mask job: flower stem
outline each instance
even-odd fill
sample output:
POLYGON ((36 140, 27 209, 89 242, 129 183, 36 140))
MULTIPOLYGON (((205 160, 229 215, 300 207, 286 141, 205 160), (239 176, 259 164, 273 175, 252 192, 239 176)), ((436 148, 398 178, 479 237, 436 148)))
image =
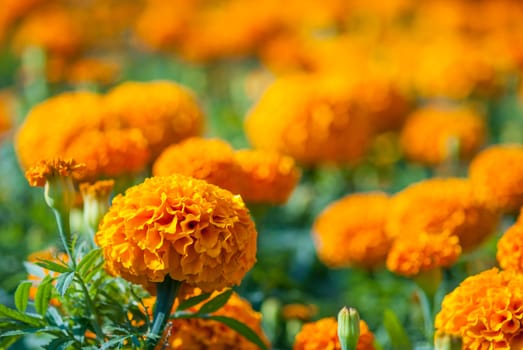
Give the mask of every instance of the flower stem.
POLYGON ((90 314, 91 323, 95 332, 97 338, 102 344, 104 340, 104 335, 102 330, 98 322, 98 314, 95 307, 93 302, 89 294, 89 292, 81 276, 75 271, 75 274, 85 296, 87 302, 87 306, 90 314))
POLYGON ((67 210, 64 214, 61 210, 53 209, 57 223, 59 231, 60 238, 70 262, 75 270, 76 268, 76 262, 72 254, 69 244, 71 240, 70 228, 69 217, 69 213, 67 210))
POLYGON ((147 350, 153 350, 160 339, 169 316, 176 297, 182 282, 174 280, 168 275, 164 278, 164 281, 156 284, 157 290, 157 297, 154 310, 152 328, 147 339, 147 350))

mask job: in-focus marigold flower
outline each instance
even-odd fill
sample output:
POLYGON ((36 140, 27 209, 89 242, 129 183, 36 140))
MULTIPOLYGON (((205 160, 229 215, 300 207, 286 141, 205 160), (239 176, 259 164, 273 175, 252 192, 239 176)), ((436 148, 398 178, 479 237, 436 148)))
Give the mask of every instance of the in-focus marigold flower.
POLYGON ((470 159, 479 149, 485 141, 486 131, 486 124, 484 119, 481 115, 466 107, 440 107, 436 105, 431 105, 416 110, 408 118, 401 132, 401 144, 407 158, 426 165, 435 165, 443 163, 453 158, 470 159))
POLYGON ((275 152, 258 150, 240 150, 235 152, 235 159, 241 171, 240 186, 240 193, 245 201, 251 203, 265 203, 282 204, 286 202, 300 179, 300 172, 296 166, 294 161, 291 157, 285 156, 275 152))
POLYGON ((478 154, 472 161, 469 168, 469 177, 473 187, 474 194, 480 201, 493 208, 505 212, 516 212, 523 204, 523 146, 518 144, 511 145, 497 145, 489 147, 478 154))
POLYGON ((523 275, 513 271, 500 271, 494 268, 476 275, 468 277, 453 291, 444 298, 441 311, 436 315, 435 324, 437 334, 448 334, 462 337, 463 342, 463 349, 478 350, 488 349, 513 350, 522 349, 523 328, 520 321, 523 317, 523 275))
POLYGON ((121 127, 134 128, 140 129, 148 142, 152 158, 156 157, 163 149, 172 144, 192 136, 197 136, 202 132, 203 124, 203 113, 191 91, 184 87, 173 82, 165 81, 155 81, 153 82, 126 82, 119 85, 108 92, 105 100, 110 118, 121 127))
MULTIPOLYGON (((170 321, 164 332, 164 339, 159 343, 158 348, 165 343, 166 349, 177 350, 183 350, 187 349, 196 350, 216 349, 219 350, 255 350, 259 347, 251 342, 234 330, 217 321, 194 318, 195 319, 175 319, 170 321)), ((236 319, 244 324, 254 331, 262 340, 269 347, 269 342, 263 332, 261 325, 261 314, 253 310, 249 302, 242 298, 237 293, 233 293, 225 305, 214 313, 215 316, 224 316, 236 319)), ((189 311, 198 311, 202 304, 189 308, 189 311)), ((216 296, 216 291, 211 297, 216 296)))
POLYGON ((357 266, 368 268, 372 268, 384 263, 392 241, 385 231, 385 221, 390 203, 390 199, 385 193, 375 192, 376 193, 356 194, 349 195, 333 203, 322 212, 315 221, 313 229, 313 235, 319 259, 328 266, 332 267, 357 266))
MULTIPOLYGON (((326 318, 310 323, 304 325, 301 330, 296 336, 293 350, 341 350, 341 346, 338 339, 337 330, 337 322, 335 318, 326 318)), ((356 349, 359 350, 374 350, 375 348, 373 344, 374 336, 364 321, 360 319, 360 337, 359 337, 356 349)))
POLYGON ((498 222, 498 215, 474 198, 471 185, 468 180, 459 178, 450 178, 444 179, 434 178, 414 183, 392 197, 388 210, 386 224, 387 233, 396 239, 425 232, 431 234, 445 234, 457 236, 463 249, 469 250, 475 247, 494 231, 498 222))
POLYGON ((521 211, 518 220, 507 230, 499 240, 497 244, 497 260, 501 268, 508 270, 515 271, 520 273, 523 272, 523 211, 521 211))
POLYGON ((158 176, 170 175, 176 173, 204 180, 234 193, 239 193, 240 170, 235 160, 233 148, 225 141, 218 139, 206 139, 197 137, 193 137, 176 144, 172 145, 165 149, 158 157, 153 165, 153 175, 158 176))
POLYGON ((240 283, 244 275, 255 263, 257 233, 248 211, 240 197, 204 181, 176 174, 170 176, 149 178, 139 185, 129 188, 125 193, 114 198, 109 212, 104 216, 95 237, 96 242, 103 250, 108 272, 114 275, 119 275, 132 282, 149 287, 154 283, 163 281, 168 274, 172 279, 200 288, 205 291, 212 291, 240 283))
POLYGON ((312 319, 318 312, 318 306, 310 304, 309 305, 301 304, 294 304, 288 304, 283 306, 282 311, 282 316, 285 320, 296 319, 303 321, 308 321, 312 319))
POLYGON ((280 152, 294 158, 299 162, 306 164, 315 164, 325 162, 355 162, 361 158, 365 152, 373 131, 367 117, 357 111, 355 103, 348 92, 345 82, 329 76, 321 76, 312 74, 282 78, 269 87, 256 106, 252 109, 247 118, 245 124, 246 133, 250 141, 256 148, 280 152))
POLYGON ((456 236, 450 236, 446 234, 428 234, 423 232, 417 235, 402 237, 397 238, 391 248, 386 261, 386 265, 389 270, 397 274, 409 277, 420 274, 419 273, 442 267, 448 267, 455 263, 461 254, 462 249, 459 243, 459 238, 456 236))
POLYGON ((26 171, 25 176, 31 186, 38 187, 44 187, 47 181, 55 177, 81 177, 82 173, 85 169, 85 164, 81 163, 77 163, 74 159, 62 160, 64 159, 54 158, 56 159, 42 160, 26 171))

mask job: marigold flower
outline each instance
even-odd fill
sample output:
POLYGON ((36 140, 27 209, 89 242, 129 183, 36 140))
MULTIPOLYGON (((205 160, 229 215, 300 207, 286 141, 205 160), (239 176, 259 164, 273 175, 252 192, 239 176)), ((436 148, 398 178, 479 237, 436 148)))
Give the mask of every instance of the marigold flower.
MULTIPOLYGON (((327 349, 332 350, 341 350, 341 346, 337 334, 337 320, 333 318, 326 318, 310 323, 304 325, 301 330, 296 336, 293 350, 323 350, 327 349)), ((359 350, 374 350, 375 348, 373 344, 374 336, 364 321, 360 319, 360 335, 356 349, 359 350)))
POLYGON ((448 334, 462 337, 463 343, 463 349, 477 350, 484 349, 521 349, 521 340, 523 328, 519 321, 523 316, 523 275, 513 271, 500 271, 494 268, 467 278, 453 291, 444 298, 441 311, 436 315, 435 324, 437 334, 448 334))
POLYGON ((472 161, 469 168, 469 177, 473 186, 474 194, 481 202, 495 209, 507 212, 516 212, 523 204, 523 146, 514 144, 512 145, 497 145, 489 147, 478 154, 472 161))
POLYGON ((464 107, 447 108, 431 105, 416 110, 408 118, 401 132, 401 145, 407 158, 428 165, 437 165, 455 157, 462 159, 469 159, 477 152, 485 140, 486 130, 485 120, 479 114, 468 108, 464 107))
POLYGON ((120 72, 120 66, 115 62, 94 58, 82 58, 72 63, 67 67, 65 79, 70 83, 76 84, 89 83, 93 83, 105 85, 112 83, 116 80, 120 72))
POLYGON ((226 142, 219 139, 206 139, 197 137, 193 137, 176 144, 172 145, 165 149, 158 157, 153 165, 153 175, 158 176, 170 175, 176 173, 204 180, 234 193, 239 193, 240 170, 235 161, 233 148, 226 142))
POLYGON ((175 83, 167 81, 156 81, 154 82, 126 82, 117 86, 108 92, 105 100, 108 111, 115 123, 119 123, 120 127, 137 128, 142 131, 149 144, 151 155, 154 158, 165 148, 171 144, 176 143, 186 138, 199 135, 203 127, 203 114, 192 92, 184 87, 175 83))
POLYGON ((169 176, 148 178, 143 183, 128 189, 125 193, 114 198, 109 212, 104 216, 95 237, 96 242, 103 250, 108 272, 114 275, 119 275, 134 283, 142 284, 147 287, 156 282, 162 282, 167 274, 173 279, 200 288, 205 291, 216 290, 239 283, 245 274, 255 263, 257 233, 248 211, 240 197, 207 182, 176 174, 169 176))
POLYGON ((93 230, 93 232, 96 231, 99 223, 102 218, 108 210, 110 205, 110 198, 114 185, 114 180, 100 180, 92 184, 88 183, 81 183, 79 186, 83 201, 83 212, 85 221, 93 230))
POLYGON ((278 80, 269 87, 256 106, 252 109, 245 122, 245 127, 248 138, 256 148, 280 152, 289 155, 304 164, 314 164, 324 162, 355 162, 364 155, 372 133, 372 128, 366 117, 362 114, 358 113, 345 83, 335 78, 310 74, 289 77, 278 80))
POLYGON ((499 240, 497 244, 497 260, 501 268, 508 270, 519 272, 523 272, 523 211, 521 211, 518 220, 507 230, 499 240))
POLYGON ((498 222, 498 215, 474 198, 471 183, 467 179, 453 178, 442 179, 434 178, 415 183, 393 196, 388 209, 386 224, 386 229, 389 235, 399 239, 406 236, 416 235, 423 231, 429 234, 445 234, 458 237, 460 244, 464 250, 469 250, 476 246, 495 230, 498 222))
POLYGON ((446 234, 428 234, 423 232, 418 235, 397 238, 391 248, 386 261, 386 265, 389 270, 397 274, 409 277, 417 275, 422 272, 428 271, 440 267, 448 267, 455 263, 461 254, 462 249, 459 243, 459 238, 456 236, 450 236, 446 234))
POLYGON ((268 203, 281 204, 285 203, 288 199, 300 178, 300 172, 296 166, 294 160, 290 157, 274 152, 258 150, 240 150, 235 152, 234 157, 241 171, 240 188, 240 193, 245 201, 251 203, 268 203))
POLYGON ((14 121, 14 113, 15 105, 14 96, 10 93, 6 91, 0 91, 0 140, 2 135, 8 131, 13 127, 14 121))
POLYGON ((361 194, 351 194, 333 203, 322 212, 315 221, 313 228, 313 235, 319 259, 329 267, 357 266, 371 268, 384 263, 392 241, 385 231, 386 214, 390 205, 390 198, 384 193, 376 192, 361 194))
POLYGON ((296 319, 303 321, 308 321, 312 319, 318 312, 318 307, 315 305, 309 304, 311 305, 297 304, 288 304, 283 306, 282 311, 282 316, 285 320, 296 319))
POLYGON ((77 163, 74 159, 62 160, 64 159, 54 158, 56 159, 42 160, 26 171, 25 176, 31 186, 38 187, 44 187, 48 181, 56 177, 80 177, 85 168, 85 164, 81 163, 77 163))

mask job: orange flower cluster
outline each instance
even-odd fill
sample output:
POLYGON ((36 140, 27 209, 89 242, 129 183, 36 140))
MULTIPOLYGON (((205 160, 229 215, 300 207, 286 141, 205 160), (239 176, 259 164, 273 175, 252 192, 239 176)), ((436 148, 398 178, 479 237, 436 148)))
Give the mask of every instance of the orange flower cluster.
POLYGON ((15 107, 15 103, 14 96, 10 92, 4 91, 0 91, 0 141, 3 134, 9 131, 13 127, 14 121, 15 107))
POLYGON ((488 349, 512 350, 521 348, 521 338, 523 334, 523 328, 520 323, 523 316, 523 275, 512 271, 499 271, 495 268, 467 278, 452 292, 443 299, 441 311, 437 315, 435 321, 436 330, 438 334, 447 334, 461 336, 463 343, 463 349, 477 350, 488 349))
MULTIPOLYGON (((47 249, 41 251, 35 252, 28 256, 27 261, 31 263, 35 263, 41 261, 50 261, 61 264, 66 263, 69 261, 67 254, 62 253, 58 254, 54 249, 47 249)), ((49 270, 41 267, 41 274, 35 275, 28 273, 27 280, 32 282, 32 285, 29 290, 29 298, 33 300, 36 298, 37 291, 39 286, 42 281, 46 276, 57 277, 58 273, 49 270)), ((50 304, 57 307, 61 305, 61 302, 55 298, 50 298, 50 304)))
POLYGON ((523 211, 521 211, 517 221, 507 230, 499 240, 497 244, 497 260, 501 268, 508 270, 519 272, 519 273, 523 272, 523 211))
POLYGON ((149 287, 156 282, 162 282, 167 274, 173 279, 209 291, 216 290, 239 283, 245 274, 255 263, 257 233, 248 211, 240 197, 207 182, 180 175, 173 175, 164 177, 153 177, 145 180, 142 184, 129 188, 125 193, 114 198, 109 212, 104 216, 95 237, 96 242, 103 250, 106 262, 106 269, 113 275, 119 275, 133 282, 149 287))
MULTIPOLYGON (((305 324, 296 336, 293 350, 341 350, 341 346, 338 339, 337 332, 337 322, 335 318, 325 318, 311 323, 305 324)), ((360 337, 359 337, 356 349, 359 350, 374 350, 375 348, 373 344, 374 336, 364 321, 360 319, 360 337)))
POLYGON ((496 210, 504 212, 516 212, 523 204, 523 145, 500 145, 492 146, 478 154, 472 161, 469 168, 469 175, 473 188, 475 196, 486 205, 496 210))
POLYGON ((64 160, 56 158, 54 159, 46 160, 42 160, 29 169, 25 174, 26 178, 31 186, 38 187, 44 187, 48 180, 54 177, 81 177, 85 169, 85 164, 77 163, 74 159, 64 160))
POLYGON ((331 267, 356 266, 370 268, 378 266, 384 263, 392 241, 385 231, 385 225, 386 215, 390 205, 390 198, 385 193, 375 192, 376 193, 355 194, 349 195, 333 203, 321 213, 315 221, 313 229, 313 235, 319 259, 326 265, 331 267))
POLYGON ((16 148, 18 157, 23 168, 27 168, 39 160, 54 157, 72 157, 87 164, 85 177, 90 179, 102 176, 113 176, 141 171, 147 164, 151 154, 156 154, 163 147, 200 132, 202 123, 202 113, 190 92, 183 87, 170 81, 145 83, 125 83, 117 87, 106 96, 88 92, 65 93, 51 98, 35 106, 29 113, 16 136, 16 148), (53 128, 47 127, 51 115, 53 119, 53 128), (148 93, 155 97, 154 101, 148 98, 148 93))
POLYGON ((280 204, 285 203, 299 180, 299 172, 292 158, 268 151, 252 150, 244 150, 236 151, 227 143, 219 139, 207 139, 194 137, 169 147, 162 152, 153 165, 153 174, 157 176, 169 175, 176 173, 194 177, 211 183, 235 193, 240 194, 245 201, 251 203, 269 203, 280 204))
POLYGON ((461 254, 462 250, 457 236, 451 236, 444 234, 433 234, 421 233, 418 235, 396 239, 388 254, 386 264, 388 269, 397 274, 409 277, 417 275, 422 272, 428 271, 440 267, 449 267, 455 263, 461 254))
POLYGON ((464 107, 452 108, 430 105, 421 108, 412 113, 407 120, 401 132, 401 145, 407 158, 426 165, 438 165, 453 158, 460 159, 469 159, 477 152, 484 142, 486 133, 486 122, 479 114, 468 108, 464 107))
POLYGON ((282 307, 282 317, 286 320, 297 319, 303 321, 308 321, 312 319, 318 312, 318 307, 312 304, 308 305, 300 304, 287 304, 282 307))

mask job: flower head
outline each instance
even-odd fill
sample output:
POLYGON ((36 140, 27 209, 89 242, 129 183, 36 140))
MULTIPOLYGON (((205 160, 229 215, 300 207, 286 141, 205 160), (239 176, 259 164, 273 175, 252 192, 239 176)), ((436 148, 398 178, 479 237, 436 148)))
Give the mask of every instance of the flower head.
POLYGON ((114 180, 101 180, 92 184, 84 182, 80 184, 80 191, 83 199, 84 209, 84 218, 87 223, 95 232, 100 221, 108 210, 110 205, 110 198, 114 185, 114 180))
POLYGON ((484 142, 486 131, 486 125, 484 119, 477 113, 470 109, 464 107, 458 108, 443 108, 435 106, 427 106, 413 112, 406 121, 401 133, 401 145, 408 159, 428 165, 436 165, 444 162, 452 157, 467 159, 473 156, 474 154, 484 142))
POLYGON ((519 216, 518 220, 507 230, 499 240, 497 244, 497 260, 501 268, 508 270, 519 272, 523 272, 523 210, 519 216))
POLYGON ((497 210, 512 212, 517 211, 523 204, 523 145, 498 145, 489 147, 478 154, 472 161, 469 168, 469 177, 473 186, 474 194, 482 203, 497 210))
POLYGON ((148 178, 143 183, 128 189, 125 193, 114 198, 109 212, 104 216, 95 237, 96 242, 103 250, 108 272, 114 275, 119 275, 134 283, 142 284, 147 287, 156 282, 162 282, 167 274, 173 279, 209 291, 219 289, 239 283, 245 274, 255 263, 257 233, 248 211, 240 197, 207 182, 176 174, 169 176, 148 178))
POLYGON ((350 266, 354 265, 362 267, 371 268, 384 263, 392 241, 385 231, 385 221, 390 199, 385 193, 374 192, 376 193, 356 194, 349 195, 333 203, 322 212, 314 223, 313 234, 318 255, 321 261, 332 267, 350 266))
POLYGON ((500 271, 494 268, 476 275, 468 277, 453 291, 444 298, 441 311, 436 315, 435 324, 437 334, 448 334, 462 337, 464 349, 476 350, 487 349, 521 349, 521 339, 523 335, 523 328, 520 322, 523 316, 523 275, 513 271, 500 271))
POLYGON ((26 171, 25 175, 30 185, 36 187, 44 187, 47 182, 59 177, 80 177, 85 168, 85 164, 77 163, 74 159, 62 160, 64 159, 54 158, 56 159, 42 160, 26 171))
MULTIPOLYGON (((296 336, 293 350, 323 350, 327 349, 336 350, 341 350, 341 346, 337 334, 337 322, 335 318, 325 318, 311 323, 305 324, 296 336)), ((364 321, 360 319, 360 337, 359 337, 356 349, 359 350, 373 350, 375 349, 373 344, 374 336, 364 321)))

